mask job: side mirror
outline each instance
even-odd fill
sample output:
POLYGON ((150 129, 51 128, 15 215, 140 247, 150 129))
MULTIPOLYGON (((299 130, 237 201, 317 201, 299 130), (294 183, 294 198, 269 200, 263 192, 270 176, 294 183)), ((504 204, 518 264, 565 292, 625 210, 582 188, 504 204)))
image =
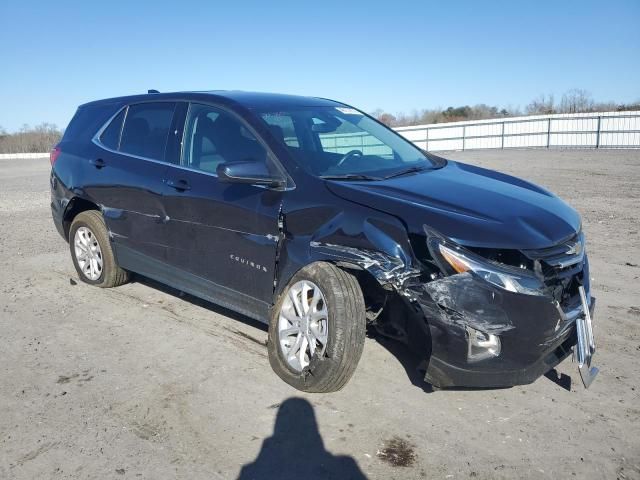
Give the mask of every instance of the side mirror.
POLYGON ((280 188, 285 186, 285 180, 275 176, 270 172, 264 162, 253 160, 247 160, 243 161, 239 161, 223 163, 218 165, 216 171, 220 182, 229 183, 239 183, 255 185, 262 185, 274 188, 280 188))

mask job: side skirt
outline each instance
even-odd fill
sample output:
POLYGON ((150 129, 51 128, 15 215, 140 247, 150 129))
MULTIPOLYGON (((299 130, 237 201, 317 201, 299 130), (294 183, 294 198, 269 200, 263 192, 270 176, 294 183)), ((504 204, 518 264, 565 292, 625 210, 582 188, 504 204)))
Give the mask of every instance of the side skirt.
POLYGON ((168 265, 138 252, 126 246, 113 242, 112 245, 118 264, 123 268, 160 282, 176 289, 219 305, 264 323, 269 323, 270 305, 265 302, 215 283, 203 278, 168 265))

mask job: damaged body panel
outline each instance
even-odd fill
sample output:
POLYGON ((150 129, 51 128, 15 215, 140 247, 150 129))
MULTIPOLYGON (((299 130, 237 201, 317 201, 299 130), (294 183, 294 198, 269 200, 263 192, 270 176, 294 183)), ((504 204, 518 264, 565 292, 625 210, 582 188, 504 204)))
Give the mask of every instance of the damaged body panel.
MULTIPOLYGON (((561 318, 555 303, 551 297, 526 295, 504 291, 468 273, 463 273, 411 288, 416 300, 428 321, 432 340, 432 350, 426 373, 426 380, 438 387, 465 386, 499 387, 531 383, 570 355, 576 342, 575 323, 576 317, 561 318), (500 337, 501 350, 499 355, 476 362, 469 359, 468 352, 469 332, 467 327, 500 337)), ((592 299, 591 309, 596 305, 592 299)))
MULTIPOLYGON (((595 348, 592 323, 595 301, 590 292, 588 259, 579 214, 550 191, 508 175, 444 159, 425 153, 360 111, 332 100, 239 92, 191 92, 132 96, 95 102, 80 107, 57 149, 51 175, 52 211, 56 227, 67 241, 74 216, 85 210, 100 210, 118 265, 268 323, 297 275, 311 264, 330 263, 354 276, 362 292, 368 325, 410 346, 424 360, 426 381, 437 387, 498 387, 531 383, 579 348, 577 355, 585 385, 598 373, 590 364, 595 348)), ((302 316, 306 329, 310 318, 302 316)), ((321 351, 332 351, 325 343, 321 351)))

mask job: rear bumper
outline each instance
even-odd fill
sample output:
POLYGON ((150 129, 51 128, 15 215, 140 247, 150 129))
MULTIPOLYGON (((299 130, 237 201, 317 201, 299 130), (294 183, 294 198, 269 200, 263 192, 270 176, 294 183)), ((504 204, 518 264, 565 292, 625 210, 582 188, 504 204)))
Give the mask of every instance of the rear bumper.
MULTIPOLYGON (((415 290, 416 298, 427 322, 431 340, 431 352, 427 362, 426 381, 439 388, 454 387, 505 387, 532 383, 568 357, 577 343, 575 319, 583 313, 579 305, 564 312, 547 296, 526 295, 505 291, 469 274, 460 274, 422 285, 415 290), (501 349, 498 355, 478 360, 469 358, 469 328, 499 337, 501 349)), ((595 306, 595 298, 589 297, 589 309, 593 313, 595 306)), ((585 272, 588 279, 588 264, 585 263, 585 272)))
POLYGON ((50 204, 53 222, 58 232, 66 242, 67 241, 64 225, 64 211, 65 207, 68 202, 60 199, 57 193, 58 183, 56 178, 52 171, 50 179, 51 195, 51 200, 50 204))
POLYGON ((54 200, 51 203, 51 209, 53 221, 56 228, 59 233, 63 239, 67 240, 65 235, 63 223, 63 218, 62 214, 58 208, 56 208, 54 200))

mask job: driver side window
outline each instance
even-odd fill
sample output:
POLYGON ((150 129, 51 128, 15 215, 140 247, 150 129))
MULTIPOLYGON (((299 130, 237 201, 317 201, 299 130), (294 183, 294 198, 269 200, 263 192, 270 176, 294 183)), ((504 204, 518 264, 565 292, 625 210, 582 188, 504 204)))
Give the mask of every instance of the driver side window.
POLYGON ((251 132, 234 116, 224 111, 208 105, 190 103, 190 105, 184 132, 182 162, 183 166, 214 174, 218 166, 223 163, 247 160, 255 160, 266 162, 267 152, 251 132))

